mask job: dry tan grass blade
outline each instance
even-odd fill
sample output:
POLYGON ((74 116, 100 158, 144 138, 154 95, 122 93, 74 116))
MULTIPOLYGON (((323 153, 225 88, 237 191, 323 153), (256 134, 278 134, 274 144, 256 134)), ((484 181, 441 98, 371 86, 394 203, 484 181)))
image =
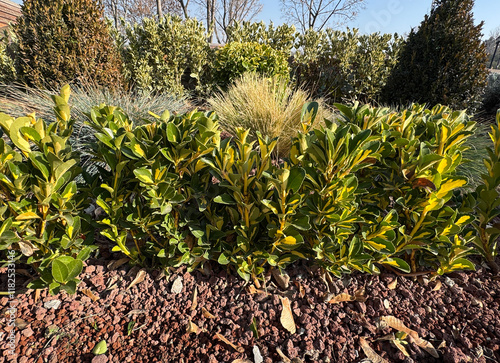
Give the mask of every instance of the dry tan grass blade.
POLYGON ((127 289, 127 290, 140 283, 144 281, 146 276, 146 272, 144 269, 140 269, 133 281, 130 284, 127 289))
POLYGON ((200 330, 200 328, 194 323, 193 323, 191 319, 189 319, 186 331, 187 331, 188 334, 193 333, 198 334, 200 330))
POLYGON ((213 319, 217 318, 206 309, 207 308, 202 307, 201 310, 202 310, 202 314, 205 318, 209 319, 213 319))
POLYGON ((222 335, 218 333, 216 333, 215 336, 222 341, 233 348, 234 349, 240 353, 244 353, 245 349, 243 347, 237 346, 231 342, 226 338, 222 335))
POLYGON ((361 337, 359 340, 362 349, 365 354, 369 360, 373 363, 388 363, 388 361, 387 361, 375 352, 369 345, 365 339, 361 337))
POLYGON ((354 296, 350 295, 346 293, 342 293, 335 296, 327 302, 334 304, 336 304, 342 302, 348 302, 357 301, 362 302, 366 301, 365 293, 365 289, 364 288, 360 288, 355 292, 354 296))
POLYGON ((82 292, 83 293, 87 296, 94 302, 100 299, 100 297, 96 295, 89 289, 83 289, 82 292))
POLYGON ((293 316, 291 308, 289 299, 286 297, 280 297, 282 304, 283 309, 282 310, 281 314, 280 321, 283 327, 291 333, 294 334, 296 331, 296 327, 293 316))
POLYGON ((290 363, 291 361, 281 350, 278 346, 276 349, 276 351, 280 356, 282 359, 284 363, 290 363))
POLYGON ((197 298, 198 294, 197 287, 196 285, 195 288, 193 292, 192 300, 192 304, 190 310, 193 311, 197 308, 198 303, 197 298))
POLYGON ((433 291, 437 291, 441 289, 442 285, 441 281, 439 279, 438 281, 437 279, 436 284, 432 290, 433 291))
POLYGON ((405 326, 403 322, 397 318, 393 316, 385 316, 381 318, 387 325, 396 330, 405 332, 413 338, 415 342, 418 346, 426 351, 434 357, 439 359, 439 354, 436 350, 431 343, 419 337, 417 332, 405 326))
POLYGON ((130 260, 128 257, 126 257, 110 262, 107 266, 108 270, 111 271, 115 270, 121 266, 126 263, 130 260))

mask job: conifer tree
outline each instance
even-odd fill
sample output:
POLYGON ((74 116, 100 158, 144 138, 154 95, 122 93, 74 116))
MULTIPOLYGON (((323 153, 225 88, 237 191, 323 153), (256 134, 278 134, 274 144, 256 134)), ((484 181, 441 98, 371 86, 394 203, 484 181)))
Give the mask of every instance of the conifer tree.
POLYGON ((19 43, 16 68, 21 81, 30 86, 35 86, 45 88, 53 88, 68 82, 78 82, 82 80, 106 86, 116 86, 120 84, 121 76, 121 62, 118 51, 110 34, 108 26, 104 18, 102 4, 93 0, 25 0, 21 8, 22 14, 14 28, 19 43))
POLYGON ((417 31, 412 30, 405 44, 398 63, 391 76, 383 93, 383 100, 388 103, 404 103, 415 102, 428 103, 432 105, 439 103, 458 109, 467 109, 474 112, 480 102, 482 93, 486 84, 487 72, 485 64, 487 55, 484 44, 481 40, 481 31, 483 24, 475 25, 472 12, 474 0, 434 0, 430 15, 426 15, 417 31))

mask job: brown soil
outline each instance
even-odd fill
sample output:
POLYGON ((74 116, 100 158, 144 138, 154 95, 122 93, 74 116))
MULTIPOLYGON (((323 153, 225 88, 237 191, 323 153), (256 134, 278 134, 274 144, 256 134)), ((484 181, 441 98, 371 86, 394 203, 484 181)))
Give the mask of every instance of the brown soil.
MULTIPOLYGON (((157 272, 148 272, 142 282, 128 289, 139 270, 123 265, 113 270, 107 267, 120 256, 105 254, 103 258, 90 260, 82 274, 77 296, 68 296, 65 292, 52 297, 44 290, 36 301, 34 291, 19 292, 16 334, 16 357, 8 356, 6 337, 9 331, 5 312, 8 305, 8 297, 0 297, 0 305, 3 309, 0 319, 0 362, 231 362, 236 359, 247 359, 251 362, 369 362, 359 342, 363 337, 372 349, 389 362, 500 362, 500 282, 498 276, 493 276, 484 268, 479 266, 476 272, 458 273, 432 281, 426 278, 403 277, 385 273, 379 276, 355 275, 330 282, 329 289, 318 273, 301 264, 289 271, 291 279, 287 290, 276 287, 274 278, 269 278, 266 284, 256 291, 252 286, 218 268, 190 273, 181 268, 165 278, 157 272), (439 358, 434 358, 409 338, 402 343, 409 356, 405 356, 386 336, 398 332, 380 322, 384 316, 395 316, 438 350, 439 358), (296 327, 295 335, 284 329, 280 321, 282 302, 280 297, 289 297, 296 327), (325 295, 330 297, 343 293, 353 295, 363 287, 366 301, 343 302, 335 304, 325 301, 325 295), (99 357, 92 354, 93 347, 104 338, 109 350, 99 357), (198 333, 187 333, 190 319, 199 329, 198 333), (217 333, 234 343, 234 348, 216 337, 217 333), (89 289, 95 296, 95 302, 83 292, 89 289), (250 327, 255 318, 258 339, 250 327), (197 306, 192 306, 195 288, 197 292, 197 306), (176 279, 174 290, 182 284, 180 293, 171 290, 176 279), (208 317, 207 311, 215 317, 208 317)), ((2 278, 2 291, 6 285, 2 278)))

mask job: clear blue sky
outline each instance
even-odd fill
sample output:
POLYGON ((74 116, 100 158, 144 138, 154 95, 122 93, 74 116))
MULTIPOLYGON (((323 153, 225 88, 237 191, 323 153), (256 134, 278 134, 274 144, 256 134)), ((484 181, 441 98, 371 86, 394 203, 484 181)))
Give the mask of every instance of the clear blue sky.
MULTIPOLYGON (((359 28, 361 32, 366 33, 376 32, 405 34, 409 32, 412 27, 418 27, 425 15, 430 12, 432 0, 366 0, 365 5, 365 9, 360 12, 356 19, 346 24, 346 26, 359 28)), ((485 37, 489 37, 492 30, 500 26, 500 0, 476 0, 474 8, 474 16, 476 23, 484 20, 483 33, 485 37)), ((260 0, 263 5, 263 11, 258 15, 256 20, 262 20, 266 22, 272 21, 276 24, 281 24, 285 21, 281 16, 280 0, 260 0)))
MULTIPOLYGON (((352 28, 354 27, 359 28, 361 32, 366 33, 375 32, 392 33, 396 32, 400 34, 408 33, 412 27, 417 27, 423 19, 425 14, 430 11, 432 0, 366 0, 366 4, 365 9, 360 12, 357 18, 346 25, 352 28)), ((500 0, 475 0, 474 15, 476 22, 484 21, 483 33, 485 38, 489 37, 491 32, 495 29, 500 26, 500 0)), ((281 15, 280 0, 261 0, 263 7, 263 11, 259 14, 255 20, 262 20, 268 23, 272 21, 276 24, 281 24, 285 21, 281 15)), ((22 0, 12 0, 18 3, 22 3, 22 0)))

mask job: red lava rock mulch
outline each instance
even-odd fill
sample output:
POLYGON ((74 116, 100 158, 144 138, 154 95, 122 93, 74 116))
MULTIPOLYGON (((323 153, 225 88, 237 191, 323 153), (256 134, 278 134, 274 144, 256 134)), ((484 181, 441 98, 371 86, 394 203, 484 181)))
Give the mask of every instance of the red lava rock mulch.
MULTIPOLYGON (((431 282, 424 278, 399 277, 385 272, 379 276, 355 275, 330 283, 330 297, 342 293, 353 295, 363 287, 366 301, 341 302, 337 304, 326 302, 327 285, 317 273, 299 264, 289 272, 291 279, 287 290, 276 288, 273 279, 256 291, 236 276, 229 276, 218 267, 207 276, 198 271, 190 273, 181 268, 168 277, 160 277, 157 272, 146 273, 144 281, 128 289, 138 270, 124 265, 114 270, 107 269, 109 262, 93 259, 84 269, 76 297, 64 293, 52 297, 44 290, 35 303, 35 291, 17 294, 18 303, 16 335, 16 357, 8 356, 5 337, 8 333, 6 312, 8 297, 0 297, 2 312, 0 320, 0 362, 231 362, 236 359, 247 359, 251 362, 278 362, 296 358, 293 362, 368 362, 359 342, 363 337, 372 349, 389 362, 500 362, 500 280, 480 266, 477 272, 457 273, 431 282), (398 331, 379 323, 382 316, 395 316, 438 350, 439 358, 435 358, 415 344, 415 340, 402 344, 410 357, 405 356, 391 341, 381 339, 398 331), (280 321, 282 306, 281 297, 289 297, 296 327, 295 335, 284 329, 280 321), (93 347, 105 338, 109 350, 99 357, 92 354, 93 347), (190 319, 199 329, 198 333, 187 333, 190 319), (217 333, 234 343, 234 348, 216 337, 217 333), (198 304, 192 310, 193 294, 196 287, 198 304), (258 339, 249 327, 255 320, 258 339)), ((1 288, 6 286, 3 278, 1 288)))

